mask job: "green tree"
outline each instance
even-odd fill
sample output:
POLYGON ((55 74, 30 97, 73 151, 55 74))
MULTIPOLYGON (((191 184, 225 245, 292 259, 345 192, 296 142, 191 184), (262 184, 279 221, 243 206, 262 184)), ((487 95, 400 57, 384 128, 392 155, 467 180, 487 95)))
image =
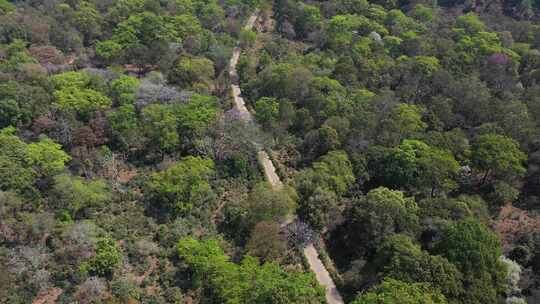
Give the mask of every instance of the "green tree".
POLYGON ((388 117, 381 122, 382 131, 381 138, 382 142, 390 146, 393 146, 400 143, 404 138, 413 138, 426 129, 427 124, 422 121, 422 109, 415 105, 403 104, 399 104, 393 108, 388 117))
POLYGON ((176 63, 168 77, 170 81, 183 87, 189 87, 198 83, 208 85, 210 84, 215 75, 214 64, 211 60, 203 57, 181 57, 179 61, 176 63))
POLYGON ((74 86, 69 86, 56 91, 54 93, 56 100, 54 104, 62 111, 73 111, 85 116, 95 111, 108 109, 112 103, 108 97, 99 92, 92 89, 81 89, 74 86))
POLYGON ((210 301, 229 304, 240 303, 248 303, 261 304, 266 303, 289 304, 321 304, 325 302, 323 289, 317 284, 313 275, 309 273, 295 272, 285 272, 276 262, 268 262, 261 265, 257 259, 249 256, 245 257, 240 264, 233 264, 220 247, 216 239, 211 239, 204 241, 198 241, 192 238, 185 238, 179 241, 178 249, 180 257, 195 273, 195 283, 202 287, 210 301))
POLYGON ((40 138, 39 142, 29 144, 27 147, 27 161, 29 165, 37 167, 39 172, 44 175, 51 176, 59 173, 64 170, 65 163, 69 161, 72 158, 62 150, 61 146, 45 136, 40 138))
POLYGON ((82 178, 72 176, 68 174, 61 174, 54 177, 54 183, 52 193, 53 197, 55 198, 54 205, 60 209, 66 210, 76 215, 80 211, 89 208, 101 207, 107 202, 111 201, 112 197, 108 185, 102 180, 97 179, 93 180, 86 180, 82 178))
POLYGON ((83 265, 83 269, 87 269, 91 273, 101 276, 110 276, 119 265, 122 260, 122 254, 115 241, 109 237, 105 237, 98 240, 97 242, 96 255, 83 265))
POLYGON ((163 171, 152 174, 150 181, 147 183, 145 191, 150 202, 159 206, 173 211, 175 215, 185 215, 203 211, 208 209, 215 196, 214 192, 210 184, 210 180, 214 174, 214 164, 212 160, 198 157, 189 156, 182 159, 177 163, 163 171))
POLYGON ((472 303, 496 303, 498 295, 504 292, 504 279, 506 276, 506 271, 500 261, 501 251, 500 242, 496 235, 485 226, 474 219, 467 219, 457 222, 450 226, 442 239, 435 249, 434 252, 447 258, 450 262, 454 263, 463 274, 465 291, 463 295, 463 300, 472 303))
POLYGON ((146 136, 150 141, 150 147, 156 148, 164 152, 171 151, 180 144, 180 138, 177 129, 178 120, 173 111, 172 107, 168 105, 156 104, 152 104, 143 108, 141 112, 141 127, 146 136))
POLYGON ((439 191, 443 193, 456 188, 457 184, 454 179, 457 175, 460 166, 451 153, 446 151, 431 147, 421 141, 415 140, 404 140, 399 146, 391 150, 383 165, 383 173, 385 184, 395 187, 413 187, 421 191, 426 191, 433 196, 439 191))
POLYGON ((526 154, 521 151, 518 144, 512 139, 501 135, 491 134, 480 135, 473 143, 471 159, 473 166, 481 172, 483 172, 482 183, 486 182, 492 176, 506 180, 511 180, 515 177, 522 176, 527 172, 523 164, 527 158, 526 154))
POLYGON ((279 115, 279 103, 276 98, 267 97, 263 97, 255 102, 255 116, 258 122, 264 126, 269 127, 278 119, 279 115))
POLYGON ((272 188, 268 183, 263 182, 256 185, 250 193, 247 202, 247 224, 250 228, 259 222, 264 221, 272 221, 281 222, 284 218, 292 213, 296 205, 295 201, 292 199, 288 188, 276 189, 272 188))
POLYGON ((381 267, 384 276, 405 282, 412 283, 419 283, 423 282, 428 283, 434 288, 439 290, 449 299, 454 299, 458 300, 463 290, 461 279, 462 276, 456 266, 443 257, 439 256, 432 256, 427 252, 422 250, 419 245, 415 244, 410 237, 401 234, 397 234, 386 239, 377 252, 374 263, 377 267, 381 267))
POLYGON ((410 235, 415 235, 418 229, 417 205, 413 198, 409 198, 399 191, 394 191, 384 187, 380 187, 370 191, 364 196, 355 201, 347 214, 346 231, 346 236, 353 252, 362 255, 368 253, 377 248, 386 238, 398 233, 402 233, 410 235), (356 246, 356 244, 362 244, 362 246, 356 246))
POLYGON ((360 295, 351 304, 446 304, 447 300, 438 290, 434 289, 427 283, 407 283, 392 279, 385 279, 382 283, 374 287, 370 291, 360 295))
POLYGON ((135 101, 135 97, 136 91, 139 85, 139 81, 137 78, 130 76, 123 75, 118 78, 110 82, 111 93, 115 100, 121 105, 127 104, 131 104, 135 101))
POLYGON ((322 176, 327 188, 333 190, 336 194, 341 195, 345 194, 348 189, 354 183, 355 179, 351 163, 346 152, 337 150, 339 151, 332 151, 325 155, 315 162, 313 164, 313 169, 317 174, 322 176))
POLYGON ((219 107, 217 97, 195 94, 190 97, 189 102, 174 107, 174 113, 178 121, 178 125, 181 132, 196 136, 202 136, 206 132, 213 122, 215 122, 218 117, 219 107))
POLYGON ((256 224, 252 231, 249 239, 246 244, 246 252, 247 254, 261 259, 262 262, 280 261, 283 257, 287 249, 287 245, 280 233, 280 224, 272 221, 263 221, 256 224))

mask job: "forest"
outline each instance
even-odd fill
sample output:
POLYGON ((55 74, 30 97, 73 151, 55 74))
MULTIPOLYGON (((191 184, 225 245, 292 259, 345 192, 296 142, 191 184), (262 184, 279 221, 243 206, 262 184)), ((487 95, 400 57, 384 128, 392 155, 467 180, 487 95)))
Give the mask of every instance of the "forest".
POLYGON ((0 300, 2 304, 140 303, 223 304, 540 304, 540 0, 43 0, 0 0, 0 300))

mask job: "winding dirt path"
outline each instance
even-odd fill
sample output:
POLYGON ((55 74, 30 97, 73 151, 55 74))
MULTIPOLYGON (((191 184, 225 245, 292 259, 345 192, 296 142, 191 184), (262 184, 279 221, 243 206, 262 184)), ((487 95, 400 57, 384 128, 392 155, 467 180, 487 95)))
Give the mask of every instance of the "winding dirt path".
MULTIPOLYGON (((311 244, 305 248, 303 252, 311 269, 315 274, 317 280, 325 289, 325 296, 328 304, 342 304, 344 303, 329 273, 320 259, 314 246, 311 244)), ((236 68, 241 52, 240 45, 234 48, 229 65, 229 75, 232 82, 231 89, 234 103, 234 107, 240 115, 240 118, 246 122, 254 122, 253 117, 247 108, 240 89, 238 76, 236 68)), ((283 185, 276 171, 276 169, 265 150, 258 150, 258 160, 262 167, 266 178, 273 188, 279 188, 283 185)), ((249 17, 244 29, 249 30, 253 28, 258 16, 258 10, 249 17)), ((289 224, 294 221, 294 215, 285 220, 282 226, 289 224)))

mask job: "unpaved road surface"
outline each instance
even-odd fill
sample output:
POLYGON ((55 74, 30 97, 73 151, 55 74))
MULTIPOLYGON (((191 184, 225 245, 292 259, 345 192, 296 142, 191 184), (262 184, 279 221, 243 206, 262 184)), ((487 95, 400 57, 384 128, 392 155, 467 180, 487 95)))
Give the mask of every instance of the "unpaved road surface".
MULTIPOLYGON (((325 289, 325 296, 328 304, 342 304, 344 303, 330 275, 321 260, 319 259, 318 254, 314 246, 311 244, 304 249, 304 254, 312 271, 314 272, 317 280, 325 289)), ((240 118, 246 122, 253 122, 253 117, 247 108, 244 100, 241 96, 242 94, 238 82, 238 76, 236 68, 242 49, 238 46, 234 48, 229 65, 229 75, 232 82, 231 89, 234 101, 234 107, 240 115, 240 118)), ((280 188, 282 183, 271 160, 268 155, 263 149, 258 152, 258 160, 262 167, 266 178, 273 188, 280 188)), ((249 30, 253 27, 257 19, 257 11, 248 20, 244 29, 249 30)), ((294 221, 294 217, 289 217, 281 225, 286 225, 294 221)))
POLYGON ((323 286, 325 287, 325 295, 327 303, 332 304, 342 304, 344 303, 330 275, 321 261, 318 256, 318 254, 314 246, 311 244, 304 248, 304 254, 307 260, 311 270, 315 273, 317 281, 323 286))

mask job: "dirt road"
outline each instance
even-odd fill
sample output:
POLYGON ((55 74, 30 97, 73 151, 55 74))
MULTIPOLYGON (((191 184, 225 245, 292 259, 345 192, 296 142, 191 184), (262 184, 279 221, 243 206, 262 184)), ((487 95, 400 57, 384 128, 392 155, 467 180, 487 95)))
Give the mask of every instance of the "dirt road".
POLYGON ((344 303, 330 275, 323 264, 321 260, 319 259, 318 254, 314 246, 311 244, 304 248, 304 254, 310 266, 311 271, 315 273, 317 281, 323 286, 325 287, 325 294, 326 300, 328 304, 342 304, 344 303))
MULTIPOLYGON (((317 251, 313 245, 308 245, 304 250, 304 254, 312 271, 314 272, 317 280, 325 289, 325 296, 328 304, 342 304, 344 303, 330 275, 321 260, 319 259, 317 251)), ((229 65, 229 75, 232 82, 231 89, 234 101, 234 107, 240 114, 241 119, 247 122, 253 122, 253 118, 246 106, 238 83, 238 76, 236 68, 242 49, 238 46, 234 48, 229 65)), ((276 169, 268 155, 263 149, 258 152, 258 160, 262 167, 266 178, 273 188, 278 188, 282 186, 282 182, 276 172, 276 169)), ((258 12, 255 12, 248 20, 244 28, 248 30, 252 28, 257 20, 258 12)), ((285 225, 290 222, 294 221, 294 215, 284 221, 285 225)))

